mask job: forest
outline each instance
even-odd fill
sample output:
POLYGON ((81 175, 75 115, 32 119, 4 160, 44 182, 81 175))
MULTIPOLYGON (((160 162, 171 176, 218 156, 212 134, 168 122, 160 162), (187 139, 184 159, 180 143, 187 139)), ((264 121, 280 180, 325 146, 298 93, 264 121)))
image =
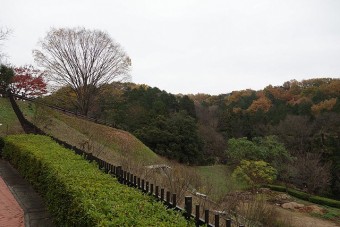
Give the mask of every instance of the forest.
MULTIPOLYGON (((91 105, 88 115, 106 122, 112 126, 131 132, 157 153, 170 159, 175 159, 183 163, 191 165, 201 165, 226 164, 236 167, 241 164, 242 160, 259 161, 264 161, 274 167, 277 172, 277 179, 286 184, 292 184, 311 193, 319 194, 339 199, 340 187, 340 79, 322 78, 299 81, 293 80, 286 82, 281 86, 269 86, 257 91, 248 89, 215 96, 206 94, 174 95, 155 87, 130 83, 117 83, 105 84, 91 96, 91 105)), ((51 95, 43 98, 45 102, 74 111, 78 111, 76 107, 76 94, 68 87, 63 87, 51 95)))

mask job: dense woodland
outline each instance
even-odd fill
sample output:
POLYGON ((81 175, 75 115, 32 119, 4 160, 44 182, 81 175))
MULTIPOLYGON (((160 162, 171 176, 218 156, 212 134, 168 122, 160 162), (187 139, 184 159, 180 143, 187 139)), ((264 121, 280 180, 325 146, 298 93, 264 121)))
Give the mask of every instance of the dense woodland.
MULTIPOLYGON (((300 81, 293 80, 286 82, 281 86, 268 86, 262 90, 257 91, 248 89, 215 96, 205 94, 187 95, 174 95, 161 90, 144 85, 138 85, 131 83, 114 83, 101 86, 91 97, 92 104, 88 114, 93 117, 103 120, 115 127, 130 131, 158 154, 192 165, 202 165, 224 163, 233 166, 239 165, 242 160, 264 160, 277 170, 279 180, 289 184, 293 184, 310 192, 327 195, 339 199, 340 191, 340 79, 323 78, 300 81)), ((76 112, 76 96, 69 87, 63 87, 50 96, 43 98, 47 102, 76 112)))

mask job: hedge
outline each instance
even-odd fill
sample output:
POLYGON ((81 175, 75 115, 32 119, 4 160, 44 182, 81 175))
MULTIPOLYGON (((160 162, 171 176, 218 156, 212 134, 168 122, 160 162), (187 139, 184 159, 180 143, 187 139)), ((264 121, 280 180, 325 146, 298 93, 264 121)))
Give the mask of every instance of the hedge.
POLYGON ((55 143, 49 137, 37 135, 17 135, 6 137, 3 152, 3 156, 11 162, 19 171, 43 196, 50 212, 54 216, 57 226, 187 226, 193 224, 187 222, 181 214, 172 210, 168 210, 165 206, 152 197, 143 194, 135 189, 127 187, 118 183, 115 179, 99 170, 95 164, 88 162, 81 157, 55 143))
POLYGON ((311 196, 309 199, 309 201, 315 203, 323 205, 326 205, 332 207, 340 208, 340 201, 327 198, 316 196, 311 196))
POLYGON ((308 193, 302 192, 294 189, 288 188, 287 191, 288 194, 298 198, 304 200, 308 201, 310 196, 308 193))
POLYGON ((322 205, 326 205, 332 207, 340 208, 340 201, 323 197, 317 196, 313 196, 307 193, 293 189, 284 187, 285 186, 273 185, 267 185, 267 187, 274 191, 287 192, 288 194, 300 199, 312 202, 318 204, 322 205))
POLYGON ((272 190, 282 192, 286 192, 286 190, 287 192, 286 187, 277 185, 266 185, 272 190))

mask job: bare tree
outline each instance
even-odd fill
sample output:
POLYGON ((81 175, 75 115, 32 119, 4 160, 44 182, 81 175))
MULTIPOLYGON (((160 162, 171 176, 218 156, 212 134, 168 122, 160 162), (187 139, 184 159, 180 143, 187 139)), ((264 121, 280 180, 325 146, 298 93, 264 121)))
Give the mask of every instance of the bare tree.
POLYGON ((331 183, 331 163, 329 162, 323 163, 322 161, 321 154, 315 153, 307 153, 300 155, 296 161, 297 164, 295 166, 297 175, 295 181, 297 180, 296 183, 304 185, 305 189, 310 193, 322 193, 327 190, 331 183))
POLYGON ((67 28, 56 29, 54 28, 49 31, 44 39, 40 43, 40 50, 33 50, 34 57, 39 66, 44 67, 48 74, 50 80, 64 86, 67 85, 71 86, 77 96, 77 101, 76 105, 83 114, 87 115, 91 102, 91 98, 101 85, 117 80, 129 79, 129 69, 131 65, 131 61, 120 45, 113 40, 107 33, 97 30, 88 30, 84 28, 75 28, 71 29, 67 28))
MULTIPOLYGON (((7 39, 7 38, 11 32, 11 30, 7 29, 0 28, 0 47, 1 47, 3 41, 7 39)), ((5 55, 1 50, 0 48, 0 62, 0 64, 2 59, 5 55)))

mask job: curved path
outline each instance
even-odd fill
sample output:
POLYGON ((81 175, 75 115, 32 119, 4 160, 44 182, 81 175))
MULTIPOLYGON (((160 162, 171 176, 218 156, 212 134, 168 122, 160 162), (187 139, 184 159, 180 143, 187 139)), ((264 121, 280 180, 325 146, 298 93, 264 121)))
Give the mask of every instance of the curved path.
POLYGON ((0 158, 0 226, 13 227, 23 227, 54 226, 52 223, 52 219, 46 208, 44 203, 41 197, 35 192, 30 184, 24 179, 19 175, 18 171, 11 166, 8 162, 0 158))
POLYGON ((24 227, 24 213, 20 206, 5 183, 1 177, 0 178, 0 226, 17 227, 24 227))

